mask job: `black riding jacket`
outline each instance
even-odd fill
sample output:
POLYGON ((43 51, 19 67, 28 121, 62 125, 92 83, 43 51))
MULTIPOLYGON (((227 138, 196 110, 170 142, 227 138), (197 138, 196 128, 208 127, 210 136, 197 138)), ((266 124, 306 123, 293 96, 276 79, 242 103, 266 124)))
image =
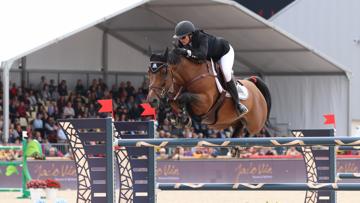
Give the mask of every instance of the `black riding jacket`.
POLYGON ((195 58, 203 60, 205 59, 209 60, 212 58, 215 62, 217 61, 229 51, 230 47, 229 42, 224 39, 220 37, 216 37, 205 32, 201 30, 196 30, 196 31, 192 33, 192 36, 191 43, 185 46, 180 43, 180 40, 178 44, 180 46, 178 47, 189 49, 191 50, 192 54, 195 58))

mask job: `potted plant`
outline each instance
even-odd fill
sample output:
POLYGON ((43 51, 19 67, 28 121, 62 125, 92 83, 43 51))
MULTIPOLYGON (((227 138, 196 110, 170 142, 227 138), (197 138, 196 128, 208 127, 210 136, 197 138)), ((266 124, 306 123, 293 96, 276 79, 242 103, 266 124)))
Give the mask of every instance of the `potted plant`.
POLYGON ((57 193, 58 189, 62 188, 61 187, 60 183, 57 181, 53 179, 47 179, 46 181, 45 179, 46 185, 46 194, 47 198, 49 201, 50 202, 55 202, 55 201, 57 197, 57 193))
POLYGON ((30 192, 31 198, 34 201, 32 202, 37 202, 41 199, 41 195, 44 189, 45 187, 46 189, 46 182, 42 180, 37 180, 36 179, 28 181, 26 185, 30 192))

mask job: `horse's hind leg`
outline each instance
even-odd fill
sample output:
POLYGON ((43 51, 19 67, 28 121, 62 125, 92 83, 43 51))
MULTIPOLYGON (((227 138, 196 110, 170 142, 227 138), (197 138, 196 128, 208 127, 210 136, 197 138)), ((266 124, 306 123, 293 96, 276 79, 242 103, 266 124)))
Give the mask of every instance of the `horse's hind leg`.
MULTIPOLYGON (((234 125, 233 126, 234 130, 232 136, 232 138, 238 138, 243 136, 244 132, 244 127, 245 127, 242 121, 240 120, 239 122, 234 125)), ((238 146, 234 146, 236 147, 232 147, 231 152, 232 157, 240 158, 240 153, 242 149, 242 147, 238 146)))
POLYGON ((244 129, 245 125, 244 124, 241 120, 239 121, 235 124, 233 126, 234 130, 232 136, 230 137, 235 138, 243 137, 244 133, 244 129))

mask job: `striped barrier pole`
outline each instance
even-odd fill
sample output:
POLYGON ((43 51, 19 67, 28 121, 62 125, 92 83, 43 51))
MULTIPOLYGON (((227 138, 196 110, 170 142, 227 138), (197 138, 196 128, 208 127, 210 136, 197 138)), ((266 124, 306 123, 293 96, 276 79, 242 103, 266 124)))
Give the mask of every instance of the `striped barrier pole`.
POLYGON ((360 190, 360 183, 265 183, 252 184, 246 183, 206 183, 202 184, 186 183, 160 183, 162 184, 157 184, 157 188, 161 190, 231 190, 244 191, 249 190, 256 191, 273 190, 296 191, 300 191, 311 190, 309 191, 329 190, 333 191, 334 190, 341 191, 339 190, 348 191, 353 191, 360 190))
POLYGON ((360 179, 360 173, 338 173, 337 176, 339 179, 360 179))
POLYGON ((248 147, 258 146, 271 147, 278 147, 301 146, 314 146, 318 145, 325 146, 360 146, 360 139, 352 137, 270 137, 268 138, 232 138, 198 139, 119 139, 115 141, 114 145, 125 147, 177 147, 175 146, 192 147, 202 146, 205 147, 231 147, 235 146, 248 147))
POLYGON ((21 161, 0 161, 0 166, 10 166, 11 165, 18 166, 22 165, 23 162, 21 161))
POLYGON ((0 146, 0 150, 22 150, 22 146, 0 146))

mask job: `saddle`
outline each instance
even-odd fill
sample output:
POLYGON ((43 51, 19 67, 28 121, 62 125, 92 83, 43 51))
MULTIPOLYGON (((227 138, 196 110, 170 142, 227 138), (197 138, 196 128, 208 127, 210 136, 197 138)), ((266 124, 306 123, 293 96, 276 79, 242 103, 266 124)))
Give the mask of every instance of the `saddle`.
MULTIPOLYGON (((211 60, 212 61, 207 61, 208 71, 209 69, 210 74, 217 76, 215 77, 217 88, 220 94, 217 100, 207 113, 201 116, 202 123, 209 125, 214 125, 217 121, 217 114, 219 109, 224 101, 226 97, 231 97, 231 96, 226 90, 225 83, 226 83, 224 78, 225 78, 219 64, 215 63, 211 60)), ((248 97, 248 91, 246 87, 241 84, 240 80, 237 80, 237 87, 239 95, 240 100, 246 100, 248 97)))

